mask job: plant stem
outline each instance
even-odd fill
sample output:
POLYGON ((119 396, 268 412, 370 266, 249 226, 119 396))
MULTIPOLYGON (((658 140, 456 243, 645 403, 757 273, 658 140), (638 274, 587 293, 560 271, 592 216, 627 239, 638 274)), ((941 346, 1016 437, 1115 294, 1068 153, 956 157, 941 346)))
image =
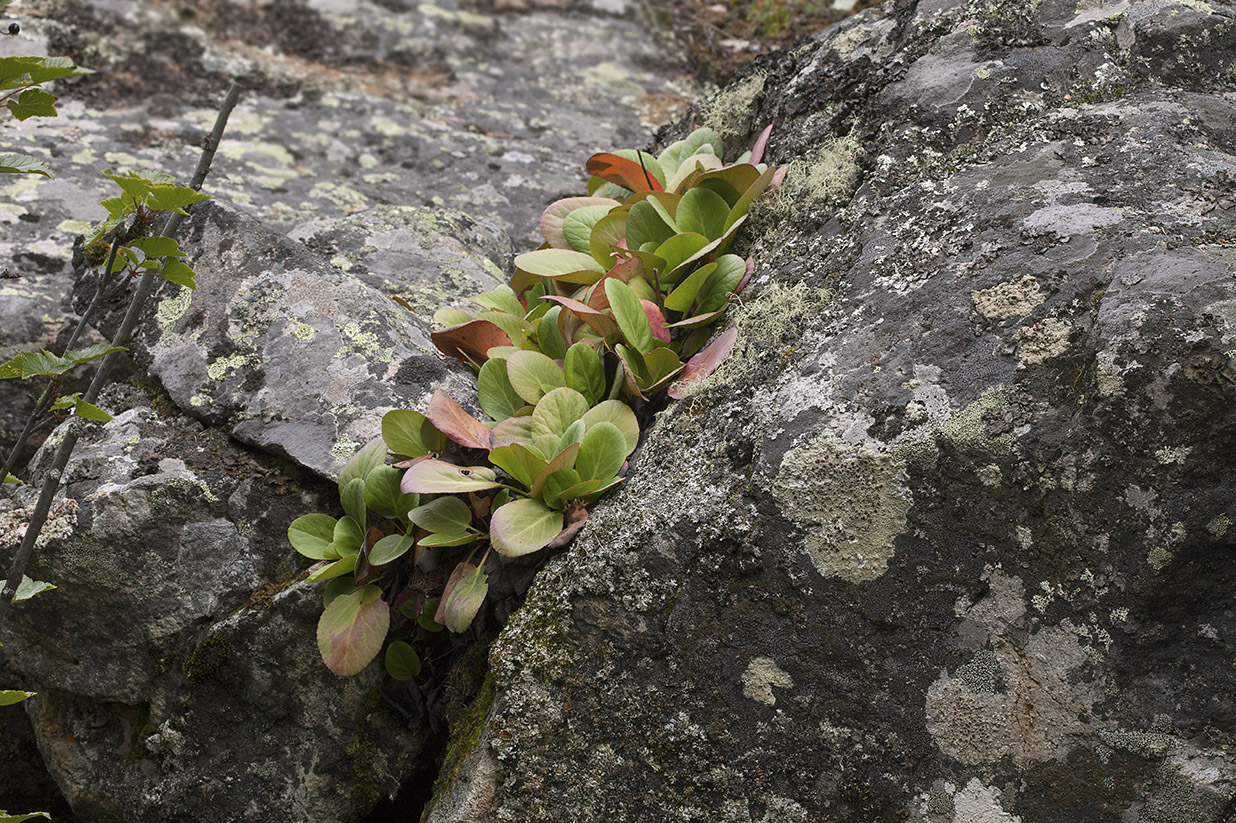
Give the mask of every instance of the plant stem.
MULTIPOLYGON (((16 467, 21 453, 26 447, 37 421, 41 418, 53 401, 60 382, 59 378, 54 378, 49 383, 27 420, 22 431, 18 437, 9 456, 0 472, 0 478, 7 477, 16 467)), ((106 288, 107 279, 121 243, 121 237, 119 233, 112 243, 109 256, 101 274, 98 286, 90 304, 79 320, 63 350, 62 358, 71 350, 92 318, 99 305, 106 288)))
MULTIPOLYGON (((0 627, 10 608, 40 532, 45 523, 65 469, 81 431, 82 421, 76 417, 71 423, 47 473, 39 497, 22 541, 9 569, 8 578, 0 597, 0 627)), ((195 192, 200 189, 207 175, 231 112, 239 97, 241 86, 233 82, 220 109, 212 131, 206 141, 190 186, 195 192)), ((120 327, 113 338, 112 345, 123 346, 128 342, 154 290, 156 274, 150 270, 145 270, 120 327)), ((114 352, 103 358, 93 380, 83 397, 84 402, 93 403, 106 384, 110 366, 116 361, 114 352)), ((186 215, 172 213, 169 217, 161 234, 166 237, 173 237, 186 215)))

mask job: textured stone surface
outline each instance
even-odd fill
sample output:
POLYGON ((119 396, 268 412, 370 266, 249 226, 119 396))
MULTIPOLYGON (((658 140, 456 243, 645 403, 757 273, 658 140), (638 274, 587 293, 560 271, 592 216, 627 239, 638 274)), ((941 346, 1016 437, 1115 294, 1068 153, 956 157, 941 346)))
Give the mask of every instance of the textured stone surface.
POLYGON ((793 53, 764 61, 701 111, 749 131, 774 121, 771 160, 792 165, 788 183, 756 217, 757 279, 736 315, 741 342, 707 389, 659 414, 621 492, 599 505, 574 547, 548 564, 491 652, 497 694, 465 769, 447 784, 429 821, 912 821, 916 823, 1229 821, 1236 805, 1236 710, 1231 660, 1236 629, 1232 442, 1236 442, 1236 10, 1230 2, 1000 3, 894 3, 849 19, 793 53))
MULTIPOLYGON (((321 666, 313 633, 321 606, 320 587, 303 583, 286 544, 286 522, 308 508, 328 506, 334 490, 307 473, 238 446, 221 433, 177 413, 164 395, 154 406, 138 393, 110 392, 103 402, 132 408, 83 434, 29 576, 55 581, 58 589, 18 605, 3 634, 5 670, 40 692, 26 703, 46 762, 80 820, 116 821, 198 819, 273 821, 358 819, 382 794, 391 794, 417 766, 429 734, 423 719, 398 716, 379 706, 380 671, 375 667, 344 681, 321 666)), ((8 546, 18 534, 34 492, 23 492, 0 511, 0 544, 8 546)), ((46 450, 31 469, 38 481, 46 450)), ((53 449, 63 428, 44 446, 53 449)))

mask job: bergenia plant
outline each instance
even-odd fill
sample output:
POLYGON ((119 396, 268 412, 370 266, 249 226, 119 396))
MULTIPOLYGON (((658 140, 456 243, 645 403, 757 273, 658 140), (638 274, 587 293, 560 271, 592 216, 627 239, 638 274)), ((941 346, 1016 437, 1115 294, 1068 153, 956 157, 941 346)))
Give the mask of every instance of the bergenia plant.
POLYGON ((341 518, 315 513, 294 520, 288 535, 297 552, 320 562, 308 579, 329 581, 317 637, 324 660, 338 675, 356 674, 377 656, 392 632, 385 659, 388 673, 400 679, 414 677, 421 664, 411 642, 444 627, 456 633, 468 629, 488 594, 486 564, 492 553, 511 559, 568 544, 586 521, 588 508, 621 481, 641 433, 633 407, 664 390, 677 397, 687 381, 710 374, 734 342, 733 329, 705 346, 729 304, 751 276, 753 263, 729 252, 754 200, 781 180, 782 172, 761 163, 770 128, 737 162, 724 163, 721 139, 710 129, 698 129, 656 155, 627 150, 590 157, 588 195, 554 201, 541 216, 542 247, 517 256, 509 284, 475 296, 475 314, 444 308, 435 315, 434 343, 442 352, 476 368, 480 420, 440 391, 424 411, 394 410, 383 418, 382 437, 362 449, 339 474, 341 518))

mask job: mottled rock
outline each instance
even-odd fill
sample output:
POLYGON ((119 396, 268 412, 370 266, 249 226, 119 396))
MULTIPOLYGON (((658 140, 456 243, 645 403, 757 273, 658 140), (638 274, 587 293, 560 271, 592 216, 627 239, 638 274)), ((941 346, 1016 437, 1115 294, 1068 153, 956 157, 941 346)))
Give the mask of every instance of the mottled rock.
MULTIPOLYGON (((224 434, 177 413, 164 396, 156 404, 134 392, 111 391, 102 402, 132 407, 108 423, 91 427, 81 438, 29 575, 56 582, 57 589, 17 605, 3 632, 5 670, 38 687, 38 696, 26 702, 48 768, 81 821, 235 820, 356 820, 417 768, 430 732, 414 705, 406 718, 391 711, 378 699, 382 673, 376 666, 344 681, 322 667, 313 634, 321 604, 320 586, 305 583, 285 540, 288 521, 306 509, 328 507, 334 490, 308 473, 232 443, 224 434)), ((0 541, 6 561, 35 493, 25 490, 0 511, 0 541)), ((39 481, 46 457, 64 431, 60 428, 36 459, 32 476, 39 481)))
POLYGON ((966 823, 1005 821, 1228 821, 1236 802, 1236 682, 1230 665, 1236 634, 1232 442, 1236 442, 1236 208, 1236 89, 1231 2, 940 2, 895 3, 852 17, 794 52, 763 61, 701 110, 754 128, 774 121, 771 160, 791 164, 790 181, 755 214, 756 281, 735 314, 740 344, 707 386, 657 416, 623 490, 600 504, 571 550, 549 562, 490 653, 496 694, 465 770, 442 786, 429 822, 639 820, 745 823, 818 820, 966 823))
MULTIPOLYGON (((430 317, 409 312, 383 292, 407 293, 422 307, 431 294, 447 303, 499 284, 492 259, 431 227, 428 214, 394 211, 398 228, 380 232, 376 226, 392 224, 382 216, 348 218, 350 223, 369 219, 372 247, 351 249, 355 262, 336 254, 338 268, 310 252, 303 244, 274 233, 256 221, 218 205, 207 204, 186 225, 182 245, 198 275, 196 291, 165 284, 156 294, 133 347, 136 358, 162 383, 177 406, 208 423, 225 427, 238 440, 288 457, 322 474, 332 475, 357 448, 378 435, 382 413, 393 408, 425 405, 436 388, 465 400, 474 393, 471 371, 438 355, 429 339, 430 317), (420 243, 436 247, 433 254, 414 255, 420 243)), ((123 316, 118 309, 101 320, 109 333, 123 316)), ((79 280, 79 299, 94 292, 92 277, 79 280)), ((313 237, 328 238, 332 231, 321 225, 313 237)), ((467 219, 455 214, 442 220, 460 225, 467 219)), ((365 233, 353 234, 359 247, 365 233)))

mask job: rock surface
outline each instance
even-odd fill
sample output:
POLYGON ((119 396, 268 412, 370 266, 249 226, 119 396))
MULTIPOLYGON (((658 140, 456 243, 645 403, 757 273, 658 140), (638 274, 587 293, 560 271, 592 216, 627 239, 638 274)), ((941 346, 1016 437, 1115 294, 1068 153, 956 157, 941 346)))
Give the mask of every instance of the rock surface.
MULTIPOLYGON (((314 631, 321 604, 320 587, 306 583, 286 545, 286 523, 307 507, 328 506, 335 490, 309 473, 237 445, 224 434, 178 413, 164 395, 158 401, 130 389, 106 393, 103 404, 129 409, 82 435, 29 576, 55 582, 57 589, 20 604, 3 634, 6 669, 40 692, 26 703, 48 766, 80 820, 356 820, 383 794, 391 794, 415 768, 429 737, 427 726, 383 709, 378 694, 382 674, 375 669, 343 681, 320 666, 314 631)), ((23 491, 0 512, 0 543, 8 544, 22 526, 34 491, 23 491)), ((37 482, 63 428, 44 445, 31 470, 37 482)))
POLYGON ((625 820, 787 823, 813 820, 942 823, 1230 821, 1236 805, 1234 641, 1236 370, 1236 9, 1231 2, 923 2, 892 3, 853 17, 793 53, 766 60, 700 110, 743 132, 776 122, 770 159, 792 165, 787 185, 762 210, 756 245, 760 274, 736 316, 741 344, 709 386, 658 415, 622 492, 600 504, 573 547, 549 563, 491 651, 494 697, 476 708, 488 718, 455 772, 446 774, 428 822, 625 820))

